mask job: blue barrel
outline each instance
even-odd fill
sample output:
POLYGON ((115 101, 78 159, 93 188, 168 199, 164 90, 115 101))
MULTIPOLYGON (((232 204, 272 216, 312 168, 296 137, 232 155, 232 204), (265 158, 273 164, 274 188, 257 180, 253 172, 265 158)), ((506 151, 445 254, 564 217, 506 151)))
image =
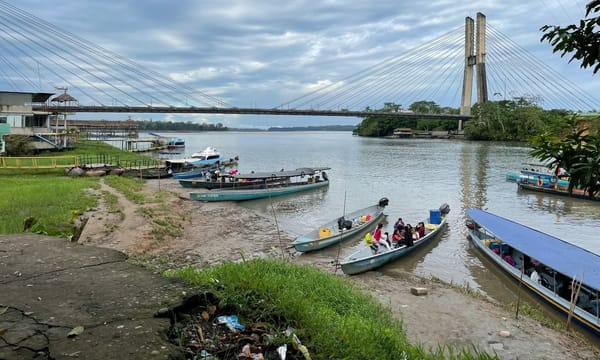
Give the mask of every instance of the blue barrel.
POLYGON ((441 211, 438 209, 434 209, 430 210, 430 223, 433 224, 440 224, 441 222, 441 211))

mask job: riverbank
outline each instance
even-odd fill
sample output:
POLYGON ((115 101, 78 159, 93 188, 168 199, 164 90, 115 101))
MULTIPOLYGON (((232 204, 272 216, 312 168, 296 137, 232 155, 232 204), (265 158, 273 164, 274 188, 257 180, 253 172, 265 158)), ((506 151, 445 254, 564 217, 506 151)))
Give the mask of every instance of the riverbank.
MULTIPOLYGON (((409 340, 432 347, 448 345, 467 348, 474 347, 491 353, 496 352, 501 359, 527 358, 532 359, 560 358, 565 359, 593 359, 600 356, 595 350, 574 337, 545 327, 533 320, 522 316, 515 320, 514 314, 488 300, 481 300, 441 283, 402 272, 386 275, 376 271, 348 278, 365 288, 384 304, 389 305, 395 315, 402 318, 409 340), (429 289, 428 295, 418 297, 411 294, 410 287, 421 286, 429 289), (531 344, 536 344, 536 351, 532 353, 531 344)), ((125 218, 119 225, 119 231, 115 231, 108 237, 102 235, 103 223, 110 223, 115 220, 103 215, 95 215, 95 219, 82 235, 81 239, 87 243, 114 248, 134 256, 139 256, 160 267, 174 267, 184 263, 203 266, 227 260, 235 261, 256 257, 282 257, 298 263, 310 263, 327 271, 341 275, 341 271, 335 269, 333 259, 317 252, 301 254, 288 247, 293 238, 278 227, 274 220, 229 202, 217 203, 205 203, 188 200, 188 192, 172 179, 146 181, 145 192, 165 190, 177 195, 169 203, 174 213, 185 214, 182 236, 150 245, 152 237, 140 236, 146 226, 144 219, 137 215, 136 205, 119 195, 119 202, 125 211, 125 218), (128 234, 131 229, 139 235, 128 234)))
MULTIPOLYGON (((134 203, 103 181, 98 191, 100 203, 86 215, 89 219, 79 239, 88 253, 84 256, 92 260, 96 246, 119 251, 164 270, 187 264, 204 266, 228 260, 235 261, 257 257, 281 257, 295 262, 312 264, 332 273, 344 276, 334 266, 333 259, 320 253, 298 254, 289 247, 292 237, 279 229, 272 219, 232 203, 202 203, 189 200, 186 191, 174 180, 147 180, 141 193, 154 194, 159 190, 167 190, 162 197, 163 201, 154 205, 134 203), (171 234, 158 234, 152 223, 159 221, 155 215, 162 212, 172 226, 180 231, 171 234), (118 206, 105 203, 106 193, 114 197, 118 206)), ((400 271, 386 274, 374 271, 347 278, 367 290, 384 304, 389 306, 393 314, 402 319, 409 340, 427 347, 450 346, 469 349, 474 347, 490 353, 496 353, 500 359, 546 359, 550 358, 573 359, 596 359, 599 353, 572 336, 551 330, 524 316, 515 321, 513 314, 489 301, 481 300, 444 284, 400 271), (429 295, 417 297, 411 294, 410 287, 426 287, 429 295)), ((43 303, 45 309, 71 308, 94 312, 98 298, 69 296, 69 291, 76 293, 83 291, 68 281, 78 272, 62 272, 54 276, 64 286, 55 288, 61 293, 53 299, 43 296, 41 300, 31 299, 31 294, 18 293, 29 290, 27 281, 15 283, 14 302, 43 303)), ((101 308, 112 314, 123 314, 122 306, 131 306, 117 301, 122 294, 112 292, 101 302, 115 305, 101 308)), ((114 288, 118 281, 103 282, 103 276, 99 276, 89 283, 96 287, 91 293, 102 292, 103 286, 114 288)), ((37 251, 30 259, 31 263, 54 264, 44 256, 52 251, 37 251)), ((137 270, 122 274, 135 284, 137 270)), ((156 298, 147 308, 159 308, 163 306, 156 298)), ((63 240, 57 240, 66 248, 78 247, 63 240)), ((130 342, 146 349, 152 340, 148 337, 142 345, 130 342)), ((134 328, 127 336, 144 336, 134 328)), ((180 296, 182 289, 172 289, 170 294, 180 296)), ((161 349, 148 350, 156 355, 164 354, 161 349)), ((157 285, 165 280, 154 274, 157 285)), ((8 257, 14 256, 13 252, 0 255, 8 257)), ((82 268, 93 270, 97 265, 82 268)), ((45 320, 52 315, 41 315, 45 320)), ((122 333, 114 329, 116 336, 122 333)), ((28 265, 20 265, 24 270, 28 265)))

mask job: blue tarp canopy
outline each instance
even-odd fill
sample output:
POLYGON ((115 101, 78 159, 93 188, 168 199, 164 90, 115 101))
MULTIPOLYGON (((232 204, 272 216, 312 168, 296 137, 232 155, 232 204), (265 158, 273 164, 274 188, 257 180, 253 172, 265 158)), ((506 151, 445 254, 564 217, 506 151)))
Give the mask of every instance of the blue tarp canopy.
POLYGON ((503 242, 523 253, 572 279, 574 277, 589 287, 600 290, 600 256, 582 248, 550 235, 541 232, 507 219, 479 209, 468 209, 466 213, 473 221, 490 232, 503 242))

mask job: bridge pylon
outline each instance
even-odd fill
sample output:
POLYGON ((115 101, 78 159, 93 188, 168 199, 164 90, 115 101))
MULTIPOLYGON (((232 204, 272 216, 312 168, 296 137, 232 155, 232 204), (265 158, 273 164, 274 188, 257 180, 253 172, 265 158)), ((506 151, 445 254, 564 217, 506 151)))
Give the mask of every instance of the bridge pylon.
MULTIPOLYGON (((476 65, 477 75, 476 81, 477 85, 477 100, 479 104, 488 101, 485 59, 486 50, 485 49, 486 19, 485 15, 479 12, 477 16, 476 30, 474 20, 470 17, 465 17, 465 51, 464 66, 463 87, 460 111, 461 115, 471 116, 471 101, 472 97, 474 68, 476 65)), ((462 119, 459 122, 459 131, 462 131, 462 119)))

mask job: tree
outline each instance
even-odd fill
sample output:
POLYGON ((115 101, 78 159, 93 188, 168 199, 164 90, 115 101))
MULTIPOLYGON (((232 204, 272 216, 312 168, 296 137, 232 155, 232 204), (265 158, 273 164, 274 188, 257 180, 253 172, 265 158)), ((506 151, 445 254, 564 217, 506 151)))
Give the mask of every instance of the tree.
POLYGON ((585 189, 591 198, 600 191, 600 132, 590 133, 589 128, 584 125, 581 120, 574 116, 568 122, 568 129, 559 133, 555 133, 548 131, 532 138, 532 142, 533 150, 529 153, 534 157, 538 158, 544 161, 549 161, 553 167, 560 167, 566 170, 570 174, 569 189, 569 193, 575 188, 585 189))
POLYGON ((593 67, 594 74, 600 70, 600 33, 598 30, 600 26, 600 16, 588 18, 589 14, 595 14, 600 13, 600 0, 595 0, 589 2, 586 6, 586 19, 581 19, 579 25, 572 24, 565 27, 545 25, 539 29, 544 33, 540 41, 548 41, 553 47, 553 52, 560 52, 562 57, 568 53, 574 53, 569 61, 570 62, 575 59, 580 60, 582 68, 593 67))

